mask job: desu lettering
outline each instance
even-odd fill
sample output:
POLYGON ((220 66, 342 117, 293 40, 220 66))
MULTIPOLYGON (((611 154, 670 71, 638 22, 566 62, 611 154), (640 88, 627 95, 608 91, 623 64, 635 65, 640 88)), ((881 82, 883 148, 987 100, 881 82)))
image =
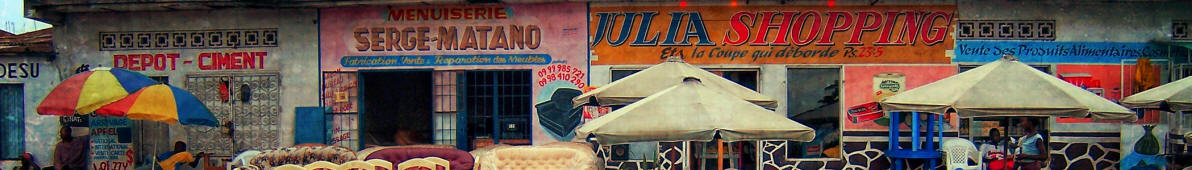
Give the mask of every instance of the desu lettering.
POLYGON ((0 63, 0 78, 38 78, 40 71, 40 63, 0 63))
MULTIPOLYGON (((728 28, 722 37, 710 37, 703 15, 699 12, 671 12, 666 15, 670 19, 655 19, 662 14, 656 11, 610 12, 596 12, 593 17, 597 22, 590 46, 594 47, 602 43, 615 47, 623 45, 628 41, 630 46, 712 46, 717 45, 712 38, 718 38, 723 45, 742 46, 740 45, 759 46, 792 45, 797 46, 815 45, 820 46, 834 46, 838 42, 852 46, 867 45, 890 46, 925 45, 934 45, 945 41, 954 15, 951 11, 938 10, 932 11, 908 10, 886 11, 826 11, 809 10, 805 11, 739 11, 727 18, 728 28), (664 28, 655 28, 655 21, 670 22, 664 28), (838 35, 847 35, 847 39, 832 39, 838 35), (877 38, 863 39, 867 36, 877 36, 877 38)), ((708 21, 724 21, 717 19, 712 19, 708 21)))

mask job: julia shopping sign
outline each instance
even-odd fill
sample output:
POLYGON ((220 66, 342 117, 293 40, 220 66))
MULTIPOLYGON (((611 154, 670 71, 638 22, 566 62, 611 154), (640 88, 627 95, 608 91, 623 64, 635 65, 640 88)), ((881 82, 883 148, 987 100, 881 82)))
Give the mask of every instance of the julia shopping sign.
POLYGON ((810 64, 831 63, 835 64, 858 63, 947 63, 951 61, 944 53, 953 48, 954 40, 949 34, 956 6, 843 6, 839 7, 761 6, 738 7, 722 6, 690 6, 686 7, 666 6, 618 6, 614 7, 591 7, 589 28, 590 46, 593 51, 592 64, 602 65, 613 64, 654 64, 671 55, 683 56, 686 61, 693 64, 810 64))

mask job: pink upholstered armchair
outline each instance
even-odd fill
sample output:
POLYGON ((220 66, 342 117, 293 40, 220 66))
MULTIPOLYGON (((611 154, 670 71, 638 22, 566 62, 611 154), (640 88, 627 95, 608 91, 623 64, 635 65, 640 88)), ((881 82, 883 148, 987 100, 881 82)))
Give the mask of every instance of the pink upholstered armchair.
POLYGON ((463 170, 472 169, 474 161, 472 155, 467 152, 448 146, 426 145, 414 145, 410 146, 399 146, 379 148, 372 148, 361 151, 361 155, 366 155, 364 160, 379 159, 385 160, 395 164, 399 164, 408 160, 417 158, 436 157, 448 160, 450 164, 450 169, 455 170, 463 170))

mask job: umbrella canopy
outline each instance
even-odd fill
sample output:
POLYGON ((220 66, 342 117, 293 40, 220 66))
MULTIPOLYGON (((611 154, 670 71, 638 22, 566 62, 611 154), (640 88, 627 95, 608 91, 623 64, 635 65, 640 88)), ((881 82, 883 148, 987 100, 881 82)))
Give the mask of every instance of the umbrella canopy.
POLYGON ((676 57, 672 57, 665 62, 651 67, 586 93, 574 98, 574 107, 578 107, 591 102, 593 98, 601 105, 605 106, 616 105, 627 105, 667 88, 680 84, 685 77, 693 77, 702 80, 705 85, 724 90, 731 96, 745 100, 772 110, 777 106, 777 101, 773 98, 763 95, 710 72, 686 63, 676 57))
POLYGON ((1180 80, 1162 85, 1145 91, 1140 92, 1125 98, 1120 102, 1125 106, 1133 108, 1154 108, 1152 109, 1166 108, 1172 111, 1192 111, 1192 78, 1185 78, 1180 80))
POLYGON ((90 71, 77 74, 63 81, 50 92, 37 107, 37 113, 44 115, 49 115, 68 116, 76 113, 83 114, 88 114, 105 105, 116 101, 144 87, 159 83, 139 73, 121 69, 117 69, 102 67, 90 71))
POLYGON ((193 125, 218 126, 219 123, 206 106, 201 103, 197 98, 185 90, 175 87, 163 84, 159 84, 146 87, 118 101, 100 108, 95 113, 108 116, 125 116, 131 119, 138 120, 148 120, 171 123, 179 123, 183 125, 193 125))
POLYGON ((949 109, 953 109, 962 117, 1034 116, 1089 117, 1102 120, 1124 120, 1133 121, 1137 119, 1132 111, 1094 94, 1008 57, 973 69, 884 99, 880 104, 887 112, 907 112, 912 111, 936 113, 944 113, 949 109))
POLYGON ((730 141, 753 140, 784 140, 807 141, 814 139, 814 130, 774 112, 731 95, 723 90, 703 84, 696 80, 691 80, 668 88, 585 124, 576 130, 577 136, 586 137, 593 134, 601 143, 610 144, 645 141, 711 141, 718 133, 722 140, 730 141))

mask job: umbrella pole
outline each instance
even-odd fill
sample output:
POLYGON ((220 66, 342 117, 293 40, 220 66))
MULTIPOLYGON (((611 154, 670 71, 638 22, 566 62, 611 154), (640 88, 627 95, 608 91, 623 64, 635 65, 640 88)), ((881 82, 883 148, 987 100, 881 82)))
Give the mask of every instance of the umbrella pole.
MULTIPOLYGON (((1009 141, 1013 139, 1014 138, 1009 135, 1011 131, 1010 129, 1011 119, 1010 117, 1005 117, 1006 122, 1007 123, 1003 125, 1005 130, 1005 135, 1002 135, 1008 140, 1002 140, 1007 142, 1003 148, 1005 156, 1003 157, 1012 157, 1014 154, 1011 153, 1009 141)), ((1012 161, 1016 160, 1017 158, 1012 159, 1014 160, 1008 159, 1003 159, 1002 165, 1003 163, 1003 169, 1015 169, 1012 167, 1008 167, 1009 163, 1012 161)))
POLYGON ((718 139, 717 142, 717 166, 718 170, 722 170, 724 169, 723 160, 724 155, 723 154, 724 150, 723 145, 724 145, 723 141, 718 139))

